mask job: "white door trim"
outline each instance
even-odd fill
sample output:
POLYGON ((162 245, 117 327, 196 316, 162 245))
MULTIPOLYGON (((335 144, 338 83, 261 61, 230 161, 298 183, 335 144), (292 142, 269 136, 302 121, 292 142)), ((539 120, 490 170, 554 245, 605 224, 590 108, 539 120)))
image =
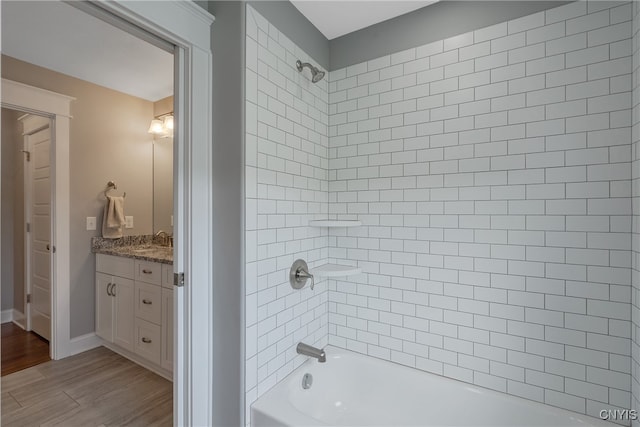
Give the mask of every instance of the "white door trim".
POLYGON ((70 211, 69 198, 69 132, 71 103, 75 98, 2 78, 2 106, 46 116, 52 119, 51 177, 52 181, 52 231, 51 242, 56 248, 56 253, 52 255, 52 330, 50 346, 50 354, 53 359, 59 359, 68 356, 70 345, 70 319, 69 315, 70 295, 69 287, 70 277, 69 261, 70 256, 69 221, 70 211))
POLYGON ((100 0, 94 4, 175 46, 175 69, 174 116, 177 124, 174 140, 174 230, 178 240, 174 250, 174 272, 185 272, 184 287, 174 287, 174 309, 176 321, 174 327, 174 426, 213 425, 212 412, 223 408, 214 407, 213 382, 212 374, 214 361, 213 344, 213 247, 212 204, 213 191, 212 126, 212 77, 211 28, 214 17, 191 1, 134 2, 125 0, 108 1, 100 0))

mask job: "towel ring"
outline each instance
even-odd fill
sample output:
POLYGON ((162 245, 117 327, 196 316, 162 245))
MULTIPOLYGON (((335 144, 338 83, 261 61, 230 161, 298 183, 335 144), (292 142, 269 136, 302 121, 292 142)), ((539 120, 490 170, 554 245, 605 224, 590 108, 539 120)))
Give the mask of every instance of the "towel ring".
MULTIPOLYGON (((107 187, 104 192, 105 197, 107 197, 107 195, 110 190, 114 190, 117 189, 117 186, 115 182, 114 181, 110 181, 107 183, 107 187)), ((126 192, 124 192, 122 197, 125 198, 126 196, 126 192)))

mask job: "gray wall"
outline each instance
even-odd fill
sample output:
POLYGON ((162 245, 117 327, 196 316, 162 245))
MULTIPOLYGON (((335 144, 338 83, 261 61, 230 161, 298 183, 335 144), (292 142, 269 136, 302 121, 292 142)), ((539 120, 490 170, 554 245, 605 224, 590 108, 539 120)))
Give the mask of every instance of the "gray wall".
POLYGON ((209 2, 209 10, 216 18, 212 28, 213 72, 213 193, 214 265, 213 291, 214 315, 214 325, 224 325, 222 334, 214 335, 214 395, 213 410, 215 426, 244 426, 244 383, 243 379, 244 359, 244 264, 242 243, 244 239, 244 91, 244 72, 245 2, 229 1, 225 2, 209 2))
POLYGON ((330 57, 329 42, 320 31, 316 28, 289 1, 283 0, 278 1, 250 1, 249 4, 280 31, 284 34, 315 60, 319 63, 320 67, 328 70, 330 65, 330 57))
POLYGON ((75 97, 71 107, 73 118, 70 124, 70 203, 71 207, 70 226, 70 274, 71 338, 94 332, 95 304, 95 257, 91 250, 91 237, 101 235, 102 213, 105 201, 103 192, 109 180, 114 180, 119 188, 114 194, 127 193, 125 204, 125 214, 134 216, 134 228, 125 230, 126 235, 150 234, 152 229, 152 137, 147 132, 150 121, 153 117, 153 103, 2 55, 2 77, 45 89, 75 97), (86 231, 86 216, 97 216, 97 231, 86 231))
POLYGON ((1 228, 0 226, 2 264, 1 269, 1 310, 16 308, 23 313, 24 278, 23 267, 24 240, 22 231, 24 222, 23 183, 22 141, 21 130, 22 126, 17 120, 23 113, 3 108, 1 112, 1 168, 2 172, 1 185, 1 228))
POLYGON ((557 1, 442 1, 435 4, 340 37, 330 41, 330 70, 335 70, 385 55, 446 38, 558 6, 569 2, 557 1))

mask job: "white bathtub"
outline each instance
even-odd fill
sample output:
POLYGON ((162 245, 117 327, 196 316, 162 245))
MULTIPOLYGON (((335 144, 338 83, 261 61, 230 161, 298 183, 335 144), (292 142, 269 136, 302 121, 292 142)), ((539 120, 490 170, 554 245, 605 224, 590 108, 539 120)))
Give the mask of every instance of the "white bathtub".
POLYGON ((544 426, 613 426, 613 424, 594 418, 530 401, 399 365, 333 347, 326 347, 327 359, 325 364, 310 359, 255 402, 251 410, 251 427, 294 426, 544 426), (302 387, 303 376, 309 372, 313 377, 312 385, 308 390, 302 387))

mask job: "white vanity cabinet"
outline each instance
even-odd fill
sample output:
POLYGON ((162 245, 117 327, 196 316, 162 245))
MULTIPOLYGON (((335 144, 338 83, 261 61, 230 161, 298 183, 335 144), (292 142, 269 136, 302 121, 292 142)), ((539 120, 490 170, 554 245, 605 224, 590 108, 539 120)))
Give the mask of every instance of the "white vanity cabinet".
POLYGON ((173 368, 173 350, 174 346, 173 333, 173 321, 174 317, 173 308, 173 265, 162 264, 162 288, 161 292, 162 298, 162 319, 163 319, 161 331, 162 336, 161 340, 162 344, 161 353, 161 366, 171 372, 173 368))
POLYGON ((143 261, 131 258, 97 253, 96 258, 96 334, 106 341, 115 345, 112 349, 133 360, 166 376, 172 371, 173 335, 173 290, 164 278, 169 276, 166 270, 172 271, 172 266, 156 262, 143 261))
POLYGON ((104 339, 132 352, 134 339, 133 329, 134 319, 133 294, 134 287, 133 276, 133 265, 123 258, 104 255, 99 255, 96 264, 96 334, 104 339))
POLYGON ((162 290, 161 286, 162 272, 162 264, 158 263, 135 260, 135 333, 136 337, 135 352, 145 358, 160 366, 162 342, 161 344, 162 312, 162 290))

